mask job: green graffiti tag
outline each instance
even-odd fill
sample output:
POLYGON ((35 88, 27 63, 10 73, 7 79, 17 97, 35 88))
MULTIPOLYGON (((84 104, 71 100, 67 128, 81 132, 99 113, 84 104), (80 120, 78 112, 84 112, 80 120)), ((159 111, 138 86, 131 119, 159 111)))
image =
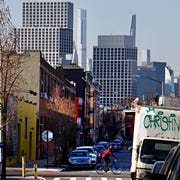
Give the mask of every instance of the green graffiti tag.
MULTIPOLYGON (((143 120, 144 126, 146 129, 151 128, 158 128, 162 130, 163 131, 180 131, 180 120, 178 119, 177 121, 176 117, 177 116, 173 113, 168 116, 169 117, 162 115, 164 114, 163 111, 158 111, 156 115, 152 115, 148 114, 144 117, 144 122, 143 120)), ((148 112, 152 111, 152 109, 149 109, 148 112)))
POLYGON ((147 107, 149 108, 145 111, 148 113, 151 111, 154 111, 154 107, 147 107))

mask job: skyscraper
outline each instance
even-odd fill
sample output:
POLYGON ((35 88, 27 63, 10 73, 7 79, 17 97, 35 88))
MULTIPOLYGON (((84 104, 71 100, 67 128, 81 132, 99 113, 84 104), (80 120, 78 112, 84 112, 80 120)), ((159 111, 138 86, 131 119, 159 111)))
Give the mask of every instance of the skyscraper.
POLYGON ((87 13, 85 9, 78 9, 77 18, 77 47, 78 61, 78 65, 84 69, 86 72, 87 68, 87 56, 86 58, 87 51, 87 47, 85 46, 87 46, 86 42, 87 38, 87 13))
POLYGON ((41 50, 44 57, 52 66, 58 66, 63 63, 63 61, 65 58, 66 54, 72 54, 73 50, 73 3, 67 1, 63 2, 55 1, 46 2, 40 1, 27 1, 23 3, 23 18, 22 20, 23 24, 23 28, 17 28, 16 31, 18 39, 18 43, 17 50, 18 53, 22 53, 26 50, 41 50))
POLYGON ((120 104, 126 105, 131 100, 136 97, 136 84, 135 77, 137 65, 137 48, 135 47, 136 17, 137 16, 133 15, 132 20, 131 26, 130 35, 102 35, 98 36, 98 46, 93 46, 93 72, 95 79, 99 82, 102 87, 100 97, 100 104, 107 106, 111 106, 115 104, 120 104))
POLYGON ((144 64, 145 62, 145 64, 149 63, 151 59, 150 50, 151 49, 145 49, 147 50, 142 50, 142 64, 144 64))
POLYGON ((134 46, 136 46, 136 15, 132 15, 132 18, 130 30, 130 36, 132 37, 133 45, 134 46))

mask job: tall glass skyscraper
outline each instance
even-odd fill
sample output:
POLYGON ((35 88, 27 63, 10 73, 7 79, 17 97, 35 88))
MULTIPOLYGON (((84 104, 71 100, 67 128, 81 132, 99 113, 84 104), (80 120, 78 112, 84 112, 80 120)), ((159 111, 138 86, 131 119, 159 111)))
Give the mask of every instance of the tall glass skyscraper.
POLYGON ((132 99, 136 97, 136 79, 135 74, 136 76, 137 62, 137 47, 135 46, 136 24, 136 17, 137 16, 133 15, 132 20, 130 31, 130 35, 98 35, 98 46, 93 46, 93 70, 94 78, 99 82, 101 86, 100 99, 100 104, 107 106, 114 106, 115 104, 120 105, 127 105, 132 99))
POLYGON ((77 49, 78 61, 78 65, 84 69, 86 72, 87 68, 87 55, 86 57, 87 51, 87 46, 86 48, 87 44, 86 45, 87 37, 87 13, 85 9, 78 9, 77 18, 77 49))
POLYGON ((63 61, 65 58, 66 54, 73 54, 73 3, 66 1, 62 2, 58 1, 35 1, 31 1, 27 1, 23 2, 23 15, 22 22, 23 28, 16 28, 17 40, 17 52, 22 53, 26 50, 41 50, 42 54, 47 61, 53 66, 58 66, 63 63, 63 61))

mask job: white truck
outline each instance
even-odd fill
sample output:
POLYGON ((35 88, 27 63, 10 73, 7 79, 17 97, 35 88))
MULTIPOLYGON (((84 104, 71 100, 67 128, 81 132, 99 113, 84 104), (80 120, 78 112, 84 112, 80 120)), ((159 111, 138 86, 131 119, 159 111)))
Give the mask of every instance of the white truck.
POLYGON ((164 161, 171 148, 178 144, 180 141, 180 108, 153 106, 137 106, 135 112, 134 132, 133 139, 132 157, 131 162, 131 179, 143 179, 144 175, 152 170, 153 164, 157 161, 164 161))

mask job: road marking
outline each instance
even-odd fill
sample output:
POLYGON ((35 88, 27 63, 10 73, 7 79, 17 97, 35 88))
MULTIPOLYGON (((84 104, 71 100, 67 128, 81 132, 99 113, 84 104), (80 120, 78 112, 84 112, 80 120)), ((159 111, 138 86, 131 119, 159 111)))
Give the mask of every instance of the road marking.
POLYGON ((86 180, 91 180, 91 177, 86 177, 86 180))
POLYGON ((107 177, 102 177, 101 180, 107 180, 107 177))
POLYGON ((76 180, 76 177, 71 177, 73 178, 69 178, 72 180, 76 180))
MULTIPOLYGON (((33 176, 28 176, 23 179, 28 179, 33 180, 36 178, 33 176)), ((41 177, 37 177, 36 179, 39 180, 45 180, 45 178, 41 177)))
MULTIPOLYGON (((72 177, 68 179, 72 180, 76 180, 78 178, 74 177, 72 177)), ((101 180, 107 180, 109 178, 105 177, 101 177, 101 180)), ((92 178, 90 177, 86 177, 85 180, 92 180, 92 178)), ((62 178, 57 177, 52 180, 60 180, 62 178)), ((117 180, 122 180, 122 178, 114 178, 117 180)))

